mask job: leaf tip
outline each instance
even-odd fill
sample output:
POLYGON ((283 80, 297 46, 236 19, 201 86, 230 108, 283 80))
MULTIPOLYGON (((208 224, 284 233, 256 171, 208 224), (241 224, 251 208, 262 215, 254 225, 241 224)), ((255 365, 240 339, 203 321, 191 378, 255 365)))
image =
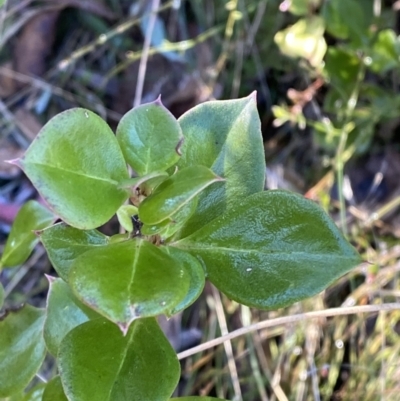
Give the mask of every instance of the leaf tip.
POLYGON ((154 104, 159 106, 163 106, 163 104, 161 100, 161 93, 154 102, 154 104))
POLYGON ((23 166, 22 159, 20 158, 15 158, 17 159, 5 160, 3 161, 9 164, 19 166, 17 167, 22 168, 23 166))
POLYGON ((118 322, 120 323, 117 323, 117 325, 121 331, 124 337, 125 337, 129 329, 129 323, 122 322, 118 322))
POLYGON ((248 96, 249 100, 253 100, 256 104, 257 102, 257 91, 255 90, 248 96))
POLYGON ((57 277, 55 277, 45 274, 45 276, 47 279, 50 285, 55 282, 56 278, 57 277))

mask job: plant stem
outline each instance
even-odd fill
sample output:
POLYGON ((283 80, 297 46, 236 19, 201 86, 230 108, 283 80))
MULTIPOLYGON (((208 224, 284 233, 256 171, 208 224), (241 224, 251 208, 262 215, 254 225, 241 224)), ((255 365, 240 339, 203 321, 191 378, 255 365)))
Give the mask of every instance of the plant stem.
POLYGON ((356 82, 352 92, 347 102, 346 109, 344 115, 344 120, 342 124, 342 128, 337 151, 336 153, 335 162, 336 175, 339 199, 339 204, 341 227, 345 237, 348 234, 346 218, 346 205, 343 190, 344 166, 350 156, 345 154, 349 131, 346 128, 348 123, 351 121, 358 99, 361 84, 364 79, 365 71, 365 63, 361 60, 356 82))

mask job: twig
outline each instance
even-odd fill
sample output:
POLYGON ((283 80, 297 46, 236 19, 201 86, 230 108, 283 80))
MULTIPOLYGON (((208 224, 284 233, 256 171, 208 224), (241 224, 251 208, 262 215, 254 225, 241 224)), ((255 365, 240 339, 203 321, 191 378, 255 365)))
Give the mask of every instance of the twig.
POLYGON ((151 13, 149 16, 148 25, 146 31, 142 54, 140 61, 134 101, 133 107, 140 106, 142 97, 145 76, 147 67, 147 63, 149 55, 149 51, 155 23, 157 16, 157 11, 159 7, 160 0, 152 0, 151 13))

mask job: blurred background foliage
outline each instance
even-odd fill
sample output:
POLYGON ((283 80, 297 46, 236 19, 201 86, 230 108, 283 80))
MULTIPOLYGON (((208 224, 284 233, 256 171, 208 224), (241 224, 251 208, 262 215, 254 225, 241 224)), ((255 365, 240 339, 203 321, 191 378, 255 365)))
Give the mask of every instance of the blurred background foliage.
MULTIPOLYGON (((283 188, 300 192, 326 209, 367 261, 317 297, 278 311, 267 312, 248 309, 222 297, 210 285, 196 304, 181 317, 164 327, 171 341, 188 347, 250 323, 279 316, 343 305, 374 304, 399 300, 400 219, 398 212, 400 201, 400 39, 400 0, 67 0, 0 0, 0 235, 2 247, 19 207, 28 200, 38 198, 34 190, 22 173, 2 161, 19 157, 46 121, 59 112, 72 107, 85 107, 101 115, 114 128, 122 115, 135 105, 155 100, 161 94, 163 103, 178 117, 193 106, 207 100, 235 98, 257 91, 267 165, 267 188, 283 188)), ((233 351, 220 347, 183 360, 179 395, 208 395, 237 400, 359 400, 398 400, 400 388, 400 311, 368 316, 339 317, 309 321, 282 328, 261 331, 232 342, 233 351)), ((54 272, 40 245, 26 264, 15 269, 5 269, 0 276, 4 288, 5 306, 11 307, 27 301, 39 306, 45 303, 47 287, 43 274, 54 272)), ((52 375, 53 361, 46 361, 40 377, 44 380, 52 375)), ((115 221, 102 228, 105 233, 116 232, 115 221)))

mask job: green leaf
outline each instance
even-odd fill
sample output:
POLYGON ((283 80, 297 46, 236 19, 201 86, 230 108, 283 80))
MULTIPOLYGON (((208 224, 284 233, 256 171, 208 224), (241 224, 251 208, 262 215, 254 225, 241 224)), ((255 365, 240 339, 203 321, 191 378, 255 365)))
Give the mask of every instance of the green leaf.
POLYGON ((225 178, 225 182, 212 185, 200 194, 198 208, 179 234, 182 238, 194 232, 232 207, 240 200, 263 189, 265 178, 265 159, 259 118, 256 103, 256 95, 254 93, 248 97, 236 100, 218 101, 211 101, 198 105, 186 113, 178 120, 182 128, 185 138, 182 149, 182 157, 178 164, 179 168, 195 165, 202 165, 208 167, 218 175, 225 178))
POLYGON ((181 262, 166 254, 153 244, 140 239, 135 239, 127 241, 115 243, 105 247, 89 251, 77 258, 71 269, 69 280, 71 287, 81 301, 118 325, 123 332, 127 330, 132 321, 140 317, 155 316, 164 313, 168 314, 185 296, 189 287, 190 276, 181 262))
POLYGON ((24 204, 19 211, 15 219, 10 233, 7 240, 0 262, 0 267, 5 266, 11 267, 19 265, 25 262, 28 258, 38 241, 38 239, 34 232, 34 230, 42 229, 50 225, 54 220, 53 214, 47 209, 34 200, 31 200, 24 204))
POLYGON ((307 18, 301 19, 291 26, 281 31, 277 32, 274 38, 275 42, 283 54, 295 58, 300 57, 306 59, 314 68, 319 68, 326 53, 327 47, 324 37, 325 24, 323 19, 317 16, 312 16, 307 18))
POLYGON ((174 351, 162 332, 154 318, 137 319, 132 325, 124 337, 116 326, 108 321, 94 320, 85 323, 72 330, 62 341, 58 355, 60 375, 66 395, 69 401, 116 401, 139 400, 164 401, 170 397, 179 379, 180 373, 180 366, 174 351))
POLYGON ((132 217, 133 216, 138 214, 138 210, 136 206, 131 205, 127 204, 129 205, 123 205, 118 209, 117 214, 118 220, 121 226, 128 232, 132 232, 134 228, 133 226, 132 217))
POLYGON ((5 298, 5 291, 3 286, 0 282, 0 311, 2 307, 3 307, 5 298))
POLYGON ((44 319, 44 310, 38 309, 26 304, 21 309, 8 311, 0 320, 0 397, 6 397, 23 390, 35 375, 39 369, 45 357, 46 350, 42 334, 44 319))
POLYGON ((39 233, 40 239, 44 246, 51 262, 54 268, 62 279, 68 281, 69 271, 74 260, 80 255, 96 247, 100 247, 108 244, 110 239, 108 237, 96 230, 83 231, 69 226, 63 223, 59 223, 39 233))
POLYGON ((47 301, 46 315, 43 333, 47 348, 53 356, 57 356, 58 348, 61 341, 67 333, 77 326, 91 319, 100 318, 100 315, 82 303, 75 297, 70 288, 63 280, 49 277, 50 285, 47 301))
POLYGON ((138 106, 127 113, 123 116, 118 125, 116 134, 126 160, 129 165, 135 170, 138 175, 144 175, 159 170, 165 170, 177 163, 180 157, 180 152, 179 148, 183 138, 181 129, 175 118, 163 105, 159 97, 156 101, 138 106))
POLYGON ((52 380, 48 382, 43 393, 42 401, 68 401, 68 400, 64 393, 60 376, 55 376, 52 380))
POLYGON ((180 230, 194 213, 197 207, 198 203, 198 196, 197 196, 186 204, 174 214, 170 216, 170 219, 165 220, 160 223, 156 225, 143 225, 140 232, 144 235, 153 235, 158 234, 164 241, 172 236, 180 230))
POLYGON ((18 163, 54 212, 70 225, 82 229, 93 229, 107 222, 128 197, 128 192, 118 187, 121 181, 128 178, 128 173, 123 156, 115 136, 107 124, 98 116, 88 110, 75 108, 63 112, 52 118, 41 130, 26 152, 24 156, 18 163))
POLYGON ((400 47, 400 41, 395 32, 391 29, 386 29, 379 32, 376 37, 372 47, 366 49, 367 54, 371 54, 369 59, 371 60, 370 66, 371 70, 377 73, 385 74, 390 70, 398 67, 399 63, 400 47))
POLYGON ((361 63, 360 58, 356 56, 353 52, 335 47, 330 47, 327 53, 325 64, 325 70, 328 74, 331 84, 340 94, 343 102, 347 102, 351 95, 357 82, 357 76, 358 76, 361 63))
POLYGON ((139 211, 139 217, 144 224, 153 225, 157 224, 169 218, 192 200, 197 195, 207 187, 214 183, 223 180, 217 176, 208 168, 200 166, 192 166, 182 169, 158 186, 154 193, 147 198, 140 204, 139 211))
POLYGON ((176 260, 182 263, 183 266, 189 274, 190 278, 189 288, 184 299, 170 311, 168 315, 171 316, 176 314, 180 312, 189 307, 192 303, 196 301, 201 294, 204 288, 205 282, 205 273, 203 268, 198 260, 187 252, 181 250, 177 248, 171 247, 164 247, 160 248, 168 254, 176 260))
POLYGON ((344 238, 329 217, 313 202, 293 193, 278 190, 258 193, 246 199, 231 210, 192 235, 173 244, 197 257, 206 268, 207 278, 231 298, 243 304, 260 308, 273 309, 289 305, 297 301, 317 294, 360 262, 360 257, 344 238))
POLYGON ((121 187, 125 188, 129 188, 131 192, 130 196, 130 200, 135 206, 139 206, 142 201, 153 192, 156 187, 158 186, 169 177, 168 173, 164 171, 155 171, 144 176, 132 178, 128 179, 121 183, 121 187))
POLYGON ((350 39, 359 43, 368 37, 368 29, 367 20, 363 8, 358 0, 331 0, 324 3, 321 12, 321 14, 326 24, 326 28, 329 33, 339 39, 350 39))

